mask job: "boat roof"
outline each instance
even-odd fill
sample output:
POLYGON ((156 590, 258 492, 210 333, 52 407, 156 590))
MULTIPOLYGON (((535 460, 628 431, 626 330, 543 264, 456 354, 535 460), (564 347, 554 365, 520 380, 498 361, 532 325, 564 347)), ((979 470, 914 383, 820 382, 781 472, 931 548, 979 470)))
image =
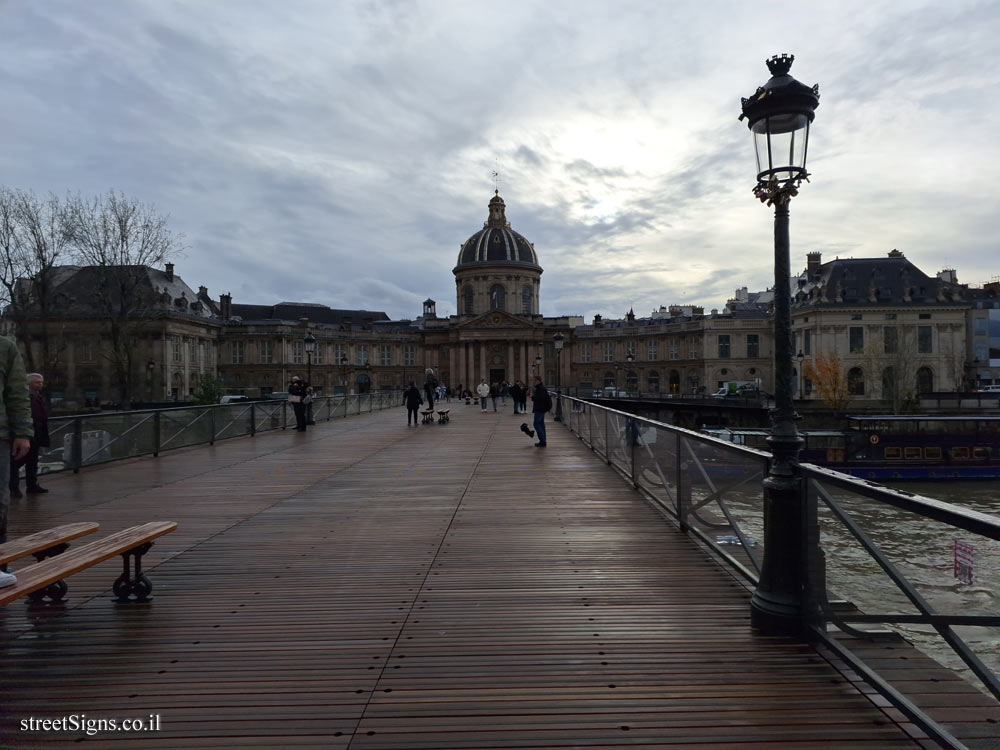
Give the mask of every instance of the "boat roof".
POLYGON ((1000 415, 856 415, 846 417, 852 421, 927 421, 946 422, 969 421, 1000 421, 1000 415))

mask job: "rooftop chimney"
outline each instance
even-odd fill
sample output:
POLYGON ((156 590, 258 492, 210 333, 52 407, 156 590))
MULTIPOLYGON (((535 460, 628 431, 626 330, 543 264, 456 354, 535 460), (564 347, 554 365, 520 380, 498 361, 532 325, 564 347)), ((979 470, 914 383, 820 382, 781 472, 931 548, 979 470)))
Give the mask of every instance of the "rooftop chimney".
POLYGON ((165 263, 165 274, 168 281, 173 282, 174 280, 174 263, 165 263))
POLYGON ((822 252, 809 252, 807 255, 807 277, 811 279, 818 276, 820 267, 822 263, 821 260, 822 252))
POLYGON ((599 314, 595 314, 593 321, 593 325, 596 329, 602 327, 602 316, 599 314))
POLYGON ((224 322, 232 318, 232 296, 227 293, 220 295, 220 316, 224 322))

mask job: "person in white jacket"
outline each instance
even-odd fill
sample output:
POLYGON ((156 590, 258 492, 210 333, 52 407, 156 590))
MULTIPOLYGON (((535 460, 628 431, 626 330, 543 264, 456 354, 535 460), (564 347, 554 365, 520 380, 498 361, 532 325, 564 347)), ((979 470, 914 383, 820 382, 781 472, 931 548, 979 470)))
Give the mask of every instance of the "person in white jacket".
POLYGON ((481 411, 486 412, 487 399, 490 394, 490 386, 483 379, 475 390, 480 399, 481 411))

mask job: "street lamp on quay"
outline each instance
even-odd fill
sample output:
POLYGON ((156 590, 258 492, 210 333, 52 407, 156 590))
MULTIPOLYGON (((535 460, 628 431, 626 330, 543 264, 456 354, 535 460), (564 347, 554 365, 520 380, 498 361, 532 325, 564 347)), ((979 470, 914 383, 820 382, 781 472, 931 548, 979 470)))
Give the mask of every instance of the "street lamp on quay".
POLYGON ((751 601, 751 624, 765 635, 801 635, 809 623, 811 606, 807 592, 809 556, 802 535, 813 536, 805 526, 806 511, 798 462, 802 441, 796 429, 792 392, 793 353, 790 300, 789 203, 804 180, 808 181, 806 162, 809 130, 819 103, 818 85, 806 86, 788 74, 795 56, 782 54, 765 61, 772 77, 749 98, 743 98, 740 120, 747 118, 756 151, 757 181, 753 195, 775 209, 774 228, 774 331, 775 407, 772 412, 772 430, 767 441, 774 457, 764 483, 764 557, 758 584, 751 601))
POLYGON ((801 349, 796 356, 798 363, 798 381, 799 399, 801 402, 803 398, 804 376, 803 368, 805 356, 801 349))
MULTIPOLYGON (((303 340, 305 352, 307 356, 307 384, 312 387, 311 369, 313 353, 316 351, 316 338, 308 331, 303 340)), ((310 425, 315 424, 312 412, 312 402, 310 400, 306 408, 306 423, 310 425)))
POLYGON ((554 421, 562 421, 562 408, 560 396, 561 392, 560 388, 561 384, 561 354, 564 344, 564 334, 557 332, 553 335, 556 358, 556 366, 555 383, 557 396, 554 421))
POLYGON ((540 376, 540 370, 542 362, 542 358, 541 355, 536 355, 534 362, 534 374, 540 376))
POLYGON ((348 358, 345 354, 341 354, 339 364, 342 370, 343 391, 344 401, 344 416, 346 419, 347 413, 348 387, 348 366, 349 362, 348 358))

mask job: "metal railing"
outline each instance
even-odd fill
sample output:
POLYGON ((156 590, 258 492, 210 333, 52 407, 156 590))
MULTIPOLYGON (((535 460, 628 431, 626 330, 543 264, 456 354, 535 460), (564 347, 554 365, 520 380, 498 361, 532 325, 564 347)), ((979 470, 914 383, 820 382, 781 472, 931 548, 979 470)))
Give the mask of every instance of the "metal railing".
MULTIPOLYGON (((829 625, 853 636, 871 640, 904 638, 933 658, 962 674, 1000 701, 1000 613, 1000 517, 886 487, 814 465, 802 464, 802 501, 807 508, 801 542, 808 547, 806 630, 841 658, 945 748, 965 747, 830 631, 829 625)), ((561 396, 563 423, 608 464, 617 469, 687 533, 696 538, 752 585, 756 585, 764 555, 762 479, 767 476, 771 454, 565 395, 561 396)))
MULTIPOLYGON (((54 417, 49 420, 50 447, 40 449, 39 467, 41 474, 70 470, 75 472, 87 466, 146 455, 157 455, 162 451, 202 444, 213 444, 217 441, 286 428, 295 424, 293 409, 286 400, 262 400, 218 405, 190 406, 152 410, 120 411, 68 417, 54 417)), ((400 395, 396 392, 373 392, 373 393, 315 398, 310 406, 313 421, 323 421, 380 410, 400 405, 400 395)))

